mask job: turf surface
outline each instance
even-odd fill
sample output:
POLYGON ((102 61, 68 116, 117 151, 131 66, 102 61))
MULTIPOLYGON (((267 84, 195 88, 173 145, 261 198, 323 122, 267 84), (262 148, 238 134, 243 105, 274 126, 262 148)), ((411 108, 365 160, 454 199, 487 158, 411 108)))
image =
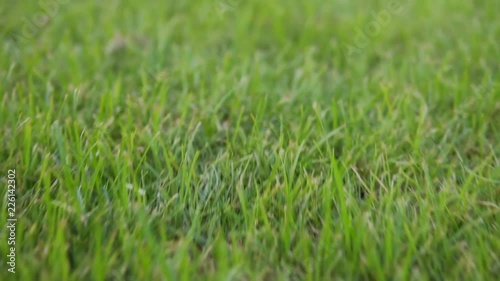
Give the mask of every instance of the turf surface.
POLYGON ((0 280, 492 280, 500 276, 500 92, 498 84, 500 60, 500 1, 410 0, 393 1, 302 0, 112 1, 85 0, 7 1, 0 3, 0 182, 3 199, 0 220, 7 222, 7 170, 16 169, 16 274, 7 271, 8 230, 2 222, 0 280))

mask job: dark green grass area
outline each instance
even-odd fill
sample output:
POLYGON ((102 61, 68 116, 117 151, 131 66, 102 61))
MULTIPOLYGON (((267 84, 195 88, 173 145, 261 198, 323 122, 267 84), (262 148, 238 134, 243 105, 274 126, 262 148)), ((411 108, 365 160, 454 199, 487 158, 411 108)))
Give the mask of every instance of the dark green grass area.
POLYGON ((419 280, 496 280, 500 274, 500 28, 500 1, 409 0, 383 1, 266 0, 148 1, 47 0, 43 1, 1 1, 0 10, 0 158, 1 222, 7 221, 7 170, 16 169, 16 274, 7 271, 8 230, 3 223, 0 232, 0 280, 419 280))

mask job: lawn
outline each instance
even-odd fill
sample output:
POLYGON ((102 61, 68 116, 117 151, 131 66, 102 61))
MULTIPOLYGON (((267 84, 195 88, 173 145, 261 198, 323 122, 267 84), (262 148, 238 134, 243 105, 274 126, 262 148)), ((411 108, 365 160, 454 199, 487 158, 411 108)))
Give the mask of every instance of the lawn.
POLYGON ((373 1, 353 0, 279 0, 133 1, 63 0, 23 1, 3 0, 0 6, 0 184, 1 197, 0 279, 29 281, 188 280, 497 280, 500 270, 500 1, 410 0, 373 1))

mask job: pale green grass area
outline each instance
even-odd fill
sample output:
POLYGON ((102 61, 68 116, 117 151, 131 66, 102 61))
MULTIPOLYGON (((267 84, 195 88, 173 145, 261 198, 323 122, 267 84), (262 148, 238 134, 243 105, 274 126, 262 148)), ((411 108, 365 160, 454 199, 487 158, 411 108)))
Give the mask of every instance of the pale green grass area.
POLYGON ((37 1, 8 1, 0 3, 0 181, 1 187, 0 280, 343 280, 496 280, 500 274, 500 103, 499 77, 500 55, 500 1, 465 1, 445 0, 399 1, 402 11, 391 14, 385 25, 348 57, 346 50, 356 44, 357 29, 364 29, 376 14, 390 6, 386 1, 263 0, 151 1, 46 1, 54 12, 46 20, 38 17, 42 9, 37 1), (6 189, 8 168, 17 170, 17 250, 16 275, 7 272, 6 189))

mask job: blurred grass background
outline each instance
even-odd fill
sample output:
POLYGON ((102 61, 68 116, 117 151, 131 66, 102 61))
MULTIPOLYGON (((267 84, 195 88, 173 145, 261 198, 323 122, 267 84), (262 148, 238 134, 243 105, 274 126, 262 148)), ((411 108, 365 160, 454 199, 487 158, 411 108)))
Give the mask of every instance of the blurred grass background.
MULTIPOLYGON (((45 1, 3 1, 0 5, 0 173, 15 168, 18 172, 17 274, 10 275, 2 264, 1 280, 493 280, 500 274, 499 207, 500 100, 498 86, 500 47, 500 1, 395 1, 403 9, 352 55, 346 54, 346 45, 356 45, 357 29, 364 30, 377 14, 389 7, 390 1, 253 0, 151 1, 49 0, 45 1)), ((8 246, 1 242, 2 261, 8 246)), ((7 241, 4 228, 0 234, 7 241)))

